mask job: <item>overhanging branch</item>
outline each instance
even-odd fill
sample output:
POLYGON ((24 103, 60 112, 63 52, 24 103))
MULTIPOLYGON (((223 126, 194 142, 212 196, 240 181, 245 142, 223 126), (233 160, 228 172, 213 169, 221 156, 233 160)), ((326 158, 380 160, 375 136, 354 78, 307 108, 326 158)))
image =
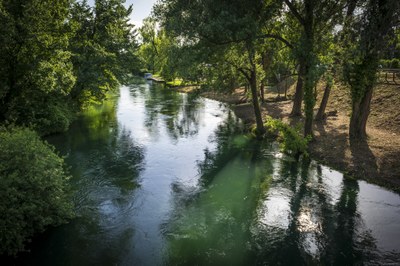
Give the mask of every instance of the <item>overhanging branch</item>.
POLYGON ((270 38, 278 40, 282 42, 288 47, 291 49, 295 48, 294 47, 290 42, 281 36, 276 34, 263 34, 265 35, 261 35, 256 38, 262 39, 265 38, 270 38))
POLYGON ((284 0, 284 1, 290 10, 291 12, 296 18, 300 23, 301 24, 304 26, 305 22, 305 19, 301 16, 299 12, 292 2, 289 0, 284 0))

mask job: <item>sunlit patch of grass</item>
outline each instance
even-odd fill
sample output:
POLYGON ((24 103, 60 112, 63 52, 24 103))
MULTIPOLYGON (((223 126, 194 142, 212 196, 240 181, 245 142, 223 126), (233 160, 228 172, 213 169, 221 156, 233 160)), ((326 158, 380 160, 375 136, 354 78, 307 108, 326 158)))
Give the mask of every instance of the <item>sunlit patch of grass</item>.
POLYGON ((177 78, 173 79, 175 80, 169 81, 166 83, 168 86, 179 86, 184 85, 184 83, 183 79, 177 78))

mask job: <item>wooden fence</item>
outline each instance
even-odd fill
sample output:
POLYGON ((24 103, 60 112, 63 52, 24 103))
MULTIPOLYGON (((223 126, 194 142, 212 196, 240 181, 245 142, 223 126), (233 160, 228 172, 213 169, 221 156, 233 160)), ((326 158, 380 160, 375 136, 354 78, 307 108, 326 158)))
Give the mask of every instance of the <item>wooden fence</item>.
POLYGON ((388 69, 382 68, 384 69, 380 69, 379 74, 379 83, 383 84, 396 85, 400 85, 400 69, 388 69))

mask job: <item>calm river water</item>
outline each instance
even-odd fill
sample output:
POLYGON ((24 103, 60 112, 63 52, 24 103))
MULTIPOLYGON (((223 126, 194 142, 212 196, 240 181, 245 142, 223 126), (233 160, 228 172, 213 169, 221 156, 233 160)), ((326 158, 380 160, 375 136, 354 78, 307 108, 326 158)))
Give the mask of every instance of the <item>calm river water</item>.
POLYGON ((32 244, 31 253, 20 257, 21 264, 42 265, 305 265, 400 264, 400 196, 367 182, 344 179, 342 174, 313 161, 297 161, 280 153, 275 143, 257 142, 242 134, 240 122, 226 105, 212 100, 174 92, 157 85, 143 83, 120 88, 120 94, 99 107, 90 109, 65 133, 48 139, 65 156, 71 172, 78 217, 69 224, 50 230, 32 244))

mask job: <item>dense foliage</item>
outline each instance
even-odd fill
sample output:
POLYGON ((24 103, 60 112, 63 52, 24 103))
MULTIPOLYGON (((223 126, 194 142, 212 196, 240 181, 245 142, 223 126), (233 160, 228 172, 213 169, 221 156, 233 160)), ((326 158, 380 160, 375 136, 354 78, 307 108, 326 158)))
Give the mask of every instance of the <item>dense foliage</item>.
POLYGON ((133 27, 128 21, 133 8, 125 8, 123 0, 97 0, 94 7, 89 6, 86 1, 78 2, 67 0, 57 1, 43 0, 30 0, 24 1, 0 0, 0 21, 2 25, 0 33, 0 123, 7 121, 19 125, 30 126, 42 134, 65 131, 68 127, 76 112, 93 102, 103 101, 107 92, 118 87, 118 83, 125 82, 130 75, 139 69, 138 61, 135 53, 138 48, 133 27))
POLYGON ((73 74, 73 66, 71 62, 71 53, 68 49, 68 25, 64 23, 68 15, 69 1, 65 0, 54 2, 49 0, 15 1, 2 0, 0 4, 0 20, 2 25, 0 35, 0 99, 1 103, 0 108, 0 121, 8 120, 18 124, 31 125, 38 130, 44 133, 49 133, 54 130, 58 131, 67 129, 69 113, 65 110, 64 100, 71 91, 76 79, 73 74))
POLYGON ((25 244, 35 233, 43 231, 48 225, 58 225, 71 217, 72 209, 66 193, 66 184, 67 176, 64 171, 63 161, 50 146, 39 139, 37 132, 40 136, 67 130, 77 113, 94 102, 98 103, 105 99, 107 93, 118 88, 119 84, 128 81, 132 74, 137 74, 139 67, 139 61, 136 53, 138 49, 134 27, 129 21, 132 7, 125 7, 125 0, 94 0, 94 6, 90 6, 87 1, 61 0, 0 0, 0 171, 0 253, 14 254, 23 249, 25 244), (2 125, 15 125, 15 128, 1 129, 2 125), (22 126, 29 129, 18 128, 22 126))
POLYGON ((37 134, 31 130, 20 128, 0 129, 0 214, 0 253, 12 255, 24 249, 25 245, 35 233, 43 231, 48 226, 54 226, 62 223, 72 216, 72 205, 67 195, 67 181, 69 177, 64 172, 64 160, 55 154, 54 148, 40 140, 37 134))
POLYGON ((279 140, 281 150, 284 152, 294 156, 299 156, 301 153, 308 156, 307 147, 310 140, 310 136, 305 138, 301 135, 299 128, 301 127, 294 128, 288 125, 280 120, 270 117, 266 117, 265 125, 268 133, 274 136, 278 136, 278 142, 279 140))

